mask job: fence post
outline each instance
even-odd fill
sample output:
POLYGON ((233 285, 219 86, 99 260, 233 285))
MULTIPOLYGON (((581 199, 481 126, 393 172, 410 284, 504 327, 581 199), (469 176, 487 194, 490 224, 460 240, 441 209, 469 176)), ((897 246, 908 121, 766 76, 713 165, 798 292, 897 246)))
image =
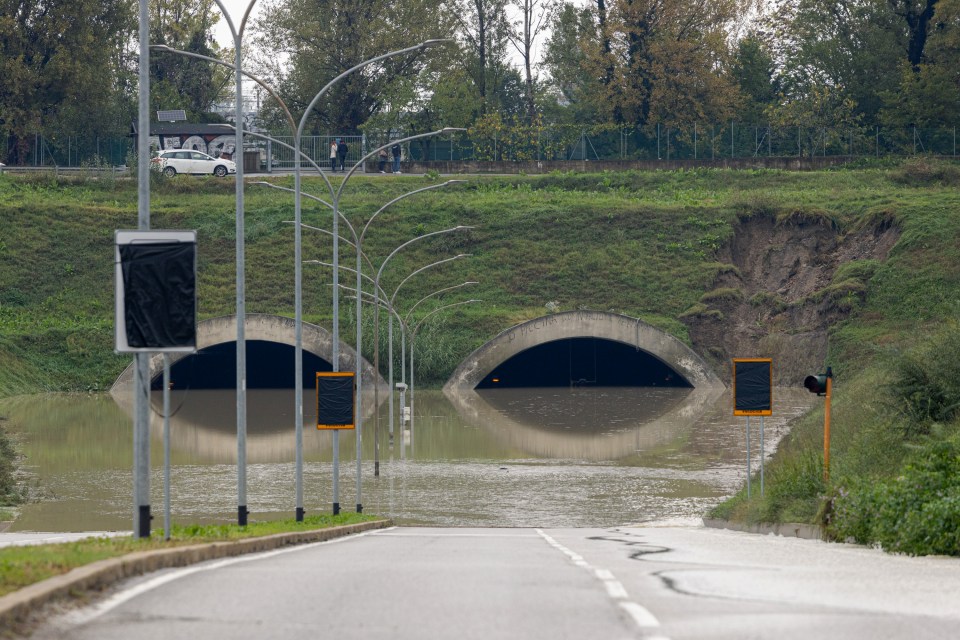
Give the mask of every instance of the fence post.
POLYGON ((734 153, 735 144, 734 133, 734 122, 735 121, 731 120, 731 159, 735 158, 734 153))
POLYGON ((660 123, 658 123, 657 126, 657 159, 659 160, 661 159, 660 140, 660 123))
POLYGON ((875 141, 876 157, 879 158, 879 126, 875 124, 875 141))
POLYGON ((696 161, 697 157, 697 124, 695 121, 694 126, 694 158, 696 161))

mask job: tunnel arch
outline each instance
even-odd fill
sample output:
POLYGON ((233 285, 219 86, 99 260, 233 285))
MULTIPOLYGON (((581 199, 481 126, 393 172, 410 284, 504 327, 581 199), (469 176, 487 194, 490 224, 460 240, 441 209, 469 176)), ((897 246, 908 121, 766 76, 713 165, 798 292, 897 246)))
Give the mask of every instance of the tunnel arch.
MULTIPOLYGON (((295 319, 269 314, 247 314, 244 327, 248 348, 248 373, 255 363, 250 361, 250 348, 253 344, 258 348, 274 344, 294 348, 296 343, 295 319)), ((222 350, 225 345, 237 342, 237 315, 230 315, 205 320, 197 324, 197 350, 222 350)), ((310 359, 314 362, 321 359, 331 370, 333 338, 330 332, 320 326, 302 322, 302 345, 305 363, 310 359)), ((117 379, 111 389, 113 397, 127 397, 132 393, 133 379, 133 367, 132 362, 117 379)), ((355 371, 356 354, 354 349, 340 341, 339 370, 344 371, 355 371)), ((363 385, 368 389, 372 387, 374 380, 374 368, 365 359, 361 359, 361 372, 363 385)), ((163 356, 158 354, 150 357, 150 381, 156 380, 163 372, 163 356)), ((195 354, 176 353, 169 356, 172 369, 179 362, 196 357, 195 354)), ((386 385, 381 376, 377 376, 380 385, 386 385)))
POLYGON ((450 392, 473 390, 482 384, 501 365, 541 345, 562 341, 590 338, 629 346, 638 352, 644 352, 681 378, 683 382, 695 387, 725 387, 722 382, 699 355, 674 337, 638 319, 619 314, 595 311, 573 311, 540 317, 517 325, 503 332, 476 350, 461 363, 444 386, 444 390, 450 392))

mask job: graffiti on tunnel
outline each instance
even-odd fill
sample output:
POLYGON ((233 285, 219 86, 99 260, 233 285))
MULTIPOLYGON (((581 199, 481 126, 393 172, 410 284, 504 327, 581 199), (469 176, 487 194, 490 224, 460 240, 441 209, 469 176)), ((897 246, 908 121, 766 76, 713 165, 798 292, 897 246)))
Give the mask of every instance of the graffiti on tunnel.
MULTIPOLYGON (((236 342, 225 342, 200 350, 196 354, 177 361, 171 368, 171 382, 174 389, 232 389, 236 387, 236 342)), ((294 346, 262 340, 247 340, 247 389, 278 389, 295 388, 294 346)), ((306 390, 315 387, 315 373, 332 371, 331 363, 307 351, 303 350, 303 385, 306 390)), ((154 390, 162 388, 162 376, 156 376, 151 383, 154 390)))
POLYGON ((589 337, 580 337, 552 341, 537 345, 519 353, 500 364, 477 385, 476 389, 531 387, 602 386, 632 386, 639 387, 654 386, 691 387, 690 383, 662 361, 643 350, 616 341, 589 337))

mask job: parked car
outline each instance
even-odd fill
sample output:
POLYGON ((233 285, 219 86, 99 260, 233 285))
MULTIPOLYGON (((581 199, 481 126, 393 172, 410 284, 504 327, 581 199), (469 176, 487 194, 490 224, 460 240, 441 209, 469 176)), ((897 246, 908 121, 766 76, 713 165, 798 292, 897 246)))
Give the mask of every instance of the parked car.
POLYGON ((181 149, 163 151, 151 160, 151 167, 162 172, 165 176, 172 177, 179 173, 192 174, 212 174, 220 177, 236 173, 236 163, 230 160, 219 158, 215 158, 201 152, 181 149))

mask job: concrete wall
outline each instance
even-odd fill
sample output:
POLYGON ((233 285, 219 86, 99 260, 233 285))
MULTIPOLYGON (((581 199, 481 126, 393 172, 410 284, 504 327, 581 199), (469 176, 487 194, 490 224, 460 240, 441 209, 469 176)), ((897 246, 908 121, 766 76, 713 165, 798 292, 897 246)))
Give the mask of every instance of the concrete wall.
POLYGON ((461 363, 444 387, 444 391, 472 390, 495 368, 510 358, 532 347, 549 342, 570 338, 591 337, 610 340, 637 347, 664 362, 694 387, 724 387, 723 383, 709 367, 694 351, 672 336, 637 319, 613 313, 593 311, 576 311, 549 315, 523 323, 505 331, 475 351, 461 363))
MULTIPOLYGON (((265 314, 247 314, 245 328, 246 340, 259 340, 295 346, 295 319, 265 314)), ((236 315, 208 319, 197 324, 197 344, 198 350, 219 344, 235 342, 237 337, 236 315)), ((302 349, 332 363, 332 334, 319 326, 302 323, 302 349)), ((111 395, 129 397, 132 392, 133 368, 132 363, 118 378, 111 389, 111 395)), ((344 371, 355 371, 356 354, 353 348, 340 342, 339 370, 344 371)), ((374 371, 371 364, 362 359, 361 365, 362 383, 365 389, 371 389, 374 381, 374 371)), ((150 362, 150 380, 163 374, 163 355, 154 355, 150 362)), ((170 359, 171 365, 186 357, 193 357, 189 354, 171 354, 170 359)), ((378 375, 381 386, 387 384, 378 375)), ((247 367, 256 366, 248 360, 247 367)))

